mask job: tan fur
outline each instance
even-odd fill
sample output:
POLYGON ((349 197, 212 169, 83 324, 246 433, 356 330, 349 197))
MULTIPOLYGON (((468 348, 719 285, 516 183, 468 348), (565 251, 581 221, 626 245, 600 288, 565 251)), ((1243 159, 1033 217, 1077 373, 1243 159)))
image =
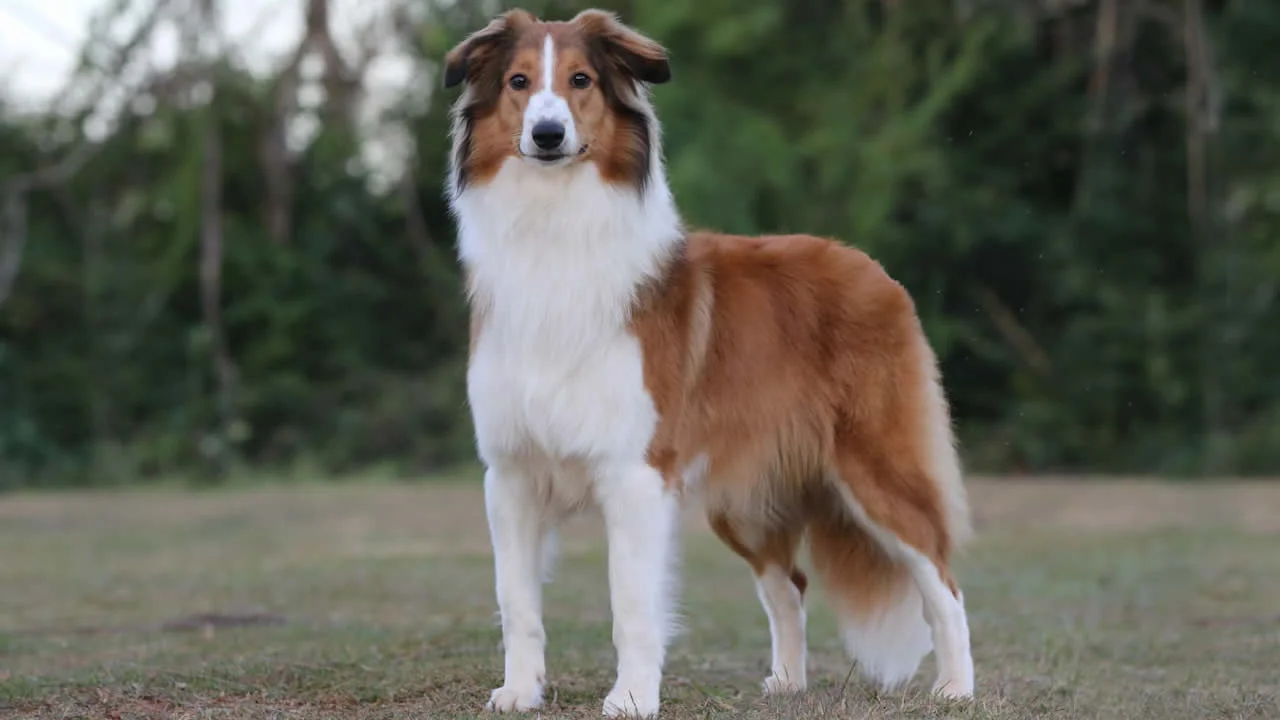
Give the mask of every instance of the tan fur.
POLYGON ((693 232, 660 281, 643 293, 633 313, 633 330, 644 348, 646 381, 662 419, 650 451, 651 462, 673 483, 681 482, 681 470, 705 457, 705 496, 712 528, 760 574, 770 564, 793 574, 795 550, 807 531, 816 568, 834 594, 855 608, 874 608, 908 577, 847 514, 830 481, 845 483, 871 520, 932 559, 954 594, 949 562, 956 541, 968 533, 967 510, 945 468, 956 465, 952 451, 946 408, 935 378, 935 364, 908 293, 864 253, 812 236, 742 237, 693 232))

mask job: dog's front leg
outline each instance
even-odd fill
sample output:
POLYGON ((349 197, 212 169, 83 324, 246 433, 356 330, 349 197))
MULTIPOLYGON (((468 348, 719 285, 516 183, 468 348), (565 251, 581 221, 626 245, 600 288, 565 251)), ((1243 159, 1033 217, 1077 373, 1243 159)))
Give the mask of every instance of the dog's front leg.
POLYGON ((604 515, 608 546, 608 569, 613 620, 613 638, 618 657, 616 684, 604 701, 604 714, 609 717, 626 716, 650 717, 657 714, 664 657, 671 627, 672 563, 677 506, 675 496, 666 489, 661 474, 647 465, 612 470, 602 475, 597 495, 604 515))
POLYGON ((486 709, 501 712, 529 710, 540 706, 545 678, 545 634, 542 619, 541 552, 544 535, 544 509, 535 490, 534 479, 510 467, 491 467, 486 471, 484 482, 486 508, 495 565, 496 593, 500 612, 505 662, 503 686, 493 691, 486 709))

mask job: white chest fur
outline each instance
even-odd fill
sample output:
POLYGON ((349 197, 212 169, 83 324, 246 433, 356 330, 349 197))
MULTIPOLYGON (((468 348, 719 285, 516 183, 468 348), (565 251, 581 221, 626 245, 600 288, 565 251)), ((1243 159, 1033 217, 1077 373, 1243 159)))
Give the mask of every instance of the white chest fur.
POLYGON ((591 163, 560 169, 538 168, 511 158, 489 184, 467 189, 455 202, 459 223, 459 253, 472 274, 474 302, 484 309, 484 324, 468 370, 468 387, 480 455, 488 463, 533 456, 555 464, 570 461, 631 463, 643 457, 656 424, 656 412, 645 388, 641 349, 628 330, 628 314, 637 287, 655 272, 679 233, 679 223, 665 183, 652 184, 643 199, 629 189, 606 186, 591 163))

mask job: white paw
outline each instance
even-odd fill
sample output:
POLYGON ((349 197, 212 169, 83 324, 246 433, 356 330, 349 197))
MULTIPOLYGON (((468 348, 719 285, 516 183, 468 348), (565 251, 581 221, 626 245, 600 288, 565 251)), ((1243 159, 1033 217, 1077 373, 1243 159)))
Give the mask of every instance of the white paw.
POLYGON ((955 678, 947 680, 939 679, 933 688, 933 692, 940 695, 945 698, 956 700, 972 698, 974 693, 974 684, 972 679, 955 678))
POLYGON ((492 691, 490 700, 485 707, 487 711, 504 713, 511 712, 521 712, 531 710, 540 706, 542 701, 541 687, 536 686, 522 687, 504 686, 492 691))
POLYGON ((776 674, 766 678, 763 682, 763 690, 765 695, 781 695, 798 693, 805 690, 805 686, 804 682, 785 678, 776 674))
POLYGON ((659 708, 659 694, 656 689, 650 692, 644 692, 621 686, 617 686, 606 696, 603 708, 603 716, 608 717, 638 717, 645 718, 657 716, 659 708))

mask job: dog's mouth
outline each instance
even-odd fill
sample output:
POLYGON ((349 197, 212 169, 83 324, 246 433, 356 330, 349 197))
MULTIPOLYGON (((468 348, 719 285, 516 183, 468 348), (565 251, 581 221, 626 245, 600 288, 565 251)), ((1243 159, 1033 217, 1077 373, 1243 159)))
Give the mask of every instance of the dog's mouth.
POLYGON ((568 153, 559 151, 528 153, 521 153, 525 157, 534 160, 542 164, 548 165, 552 165, 569 159, 583 156, 588 151, 589 145, 582 145, 576 153, 568 153))

